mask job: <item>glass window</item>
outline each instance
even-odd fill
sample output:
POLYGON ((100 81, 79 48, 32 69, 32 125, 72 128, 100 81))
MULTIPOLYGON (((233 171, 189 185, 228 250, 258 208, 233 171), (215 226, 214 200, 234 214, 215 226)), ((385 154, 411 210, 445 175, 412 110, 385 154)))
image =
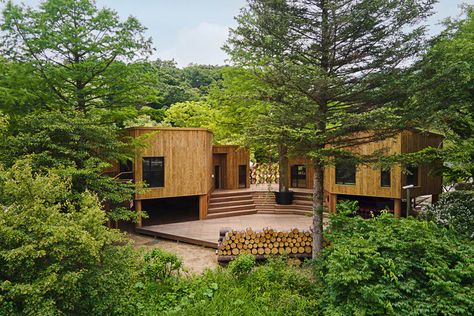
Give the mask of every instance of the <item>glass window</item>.
POLYGON ((336 184, 353 185, 355 185, 356 181, 356 164, 350 161, 341 161, 336 163, 336 184))
POLYGON ((306 166, 304 165, 292 165, 291 168, 291 187, 298 188, 305 188, 307 187, 306 178, 306 166))
POLYGON ((239 188, 245 188, 247 183, 247 165, 239 165, 239 171, 238 175, 239 183, 239 188))
POLYGON ((164 187, 164 157, 147 157, 143 159, 143 180, 151 187, 164 187))
POLYGON ((408 167, 407 169, 407 173, 408 172, 406 177, 407 181, 407 185, 411 185, 418 186, 418 167, 408 167))
POLYGON ((391 185, 391 170, 389 169, 387 170, 381 169, 381 187, 390 187, 391 185))

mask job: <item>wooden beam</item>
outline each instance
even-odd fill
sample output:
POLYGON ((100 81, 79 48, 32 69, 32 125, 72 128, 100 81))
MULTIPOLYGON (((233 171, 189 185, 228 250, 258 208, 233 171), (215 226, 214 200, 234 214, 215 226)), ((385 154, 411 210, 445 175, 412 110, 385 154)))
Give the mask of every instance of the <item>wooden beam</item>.
POLYGON ((437 203, 439 198, 439 194, 432 194, 432 204, 433 204, 437 203))
POLYGON ((401 213, 402 203, 401 199, 394 199, 394 214, 396 218, 400 218, 401 217, 401 213))

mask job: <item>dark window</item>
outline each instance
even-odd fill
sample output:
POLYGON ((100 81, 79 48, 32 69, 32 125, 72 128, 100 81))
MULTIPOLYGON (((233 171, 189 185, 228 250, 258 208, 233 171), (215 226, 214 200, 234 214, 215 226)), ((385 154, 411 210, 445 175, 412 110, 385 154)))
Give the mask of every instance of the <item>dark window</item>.
POLYGON ((407 170, 408 172, 406 177, 407 179, 407 185, 411 185, 418 186, 418 167, 408 167, 407 170))
POLYGON ((247 183, 247 165, 239 165, 239 172, 238 176, 239 180, 239 188, 245 188, 247 183))
POLYGON ((305 188, 307 187, 306 180, 306 166, 304 165, 292 165, 291 168, 291 187, 298 188, 305 188))
POLYGON ((133 180, 133 165, 131 160, 128 160, 124 162, 120 162, 119 166, 120 170, 119 178, 121 179, 128 180, 133 180))
POLYGON ((143 159, 143 180, 151 187, 164 187, 164 157, 148 157, 143 159))
POLYGON ((353 185, 356 183, 356 167, 355 163, 348 161, 342 161, 336 163, 336 184, 353 185))
POLYGON ((391 185, 391 173, 390 169, 386 170, 382 169, 381 172, 381 187, 390 187, 391 185))

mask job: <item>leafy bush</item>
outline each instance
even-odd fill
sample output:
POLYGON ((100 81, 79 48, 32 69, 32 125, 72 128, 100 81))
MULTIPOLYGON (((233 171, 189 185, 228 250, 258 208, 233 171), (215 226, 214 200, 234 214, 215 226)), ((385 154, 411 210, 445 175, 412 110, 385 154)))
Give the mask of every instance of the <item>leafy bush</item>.
POLYGON ((256 263, 256 260, 254 255, 250 254, 243 254, 238 256, 235 260, 231 261, 228 266, 229 272, 235 276, 240 276, 245 275, 251 272, 251 271, 254 267, 256 263))
POLYGON ((321 312, 326 315, 474 315, 474 243, 465 239, 460 239, 454 231, 442 228, 431 222, 408 219, 397 220, 391 215, 384 213, 381 216, 366 220, 358 217, 350 218, 340 215, 332 216, 328 236, 333 245, 324 250, 321 257, 315 262, 316 275, 320 284, 321 312))
POLYGON ((174 254, 158 248, 156 248, 145 254, 144 258, 145 264, 144 269, 144 273, 147 278, 153 281, 164 281, 174 276, 179 276, 180 270, 182 269, 183 265, 182 261, 174 254))
POLYGON ((71 194, 71 182, 52 172, 47 176, 33 175, 29 163, 23 162, 15 165, 11 171, 0 171, 0 315, 83 315, 128 314, 134 311, 129 291, 129 284, 135 279, 136 257, 133 249, 118 232, 111 231, 105 227, 105 216, 96 197, 88 193, 79 194, 76 204, 72 204, 64 199, 71 194))
POLYGON ((180 277, 165 283, 151 282, 146 282, 139 291, 139 299, 138 303, 142 308, 139 314, 152 315, 160 314, 179 315, 269 315, 310 315, 315 314, 316 308, 315 288, 311 276, 311 271, 288 267, 283 260, 273 259, 267 263, 253 268, 248 273, 242 274, 237 278, 227 269, 208 270, 202 275, 197 275, 190 277, 180 277))
POLYGON ((474 191, 452 191, 441 195, 439 200, 436 204, 429 206, 424 209, 424 214, 428 220, 432 220, 438 224, 444 226, 452 226, 457 231, 467 236, 472 239, 474 239, 474 191))
POLYGON ((341 200, 343 201, 338 201, 336 208, 337 213, 349 216, 350 215, 356 215, 359 208, 358 201, 356 200, 353 201, 349 200, 341 200))

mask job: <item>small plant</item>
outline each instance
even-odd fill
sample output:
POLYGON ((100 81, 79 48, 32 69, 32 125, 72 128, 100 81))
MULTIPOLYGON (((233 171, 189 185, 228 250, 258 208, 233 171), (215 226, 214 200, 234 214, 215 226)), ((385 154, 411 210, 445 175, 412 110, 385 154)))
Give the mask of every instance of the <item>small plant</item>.
POLYGON ((145 254, 144 259, 145 263, 144 270, 144 275, 148 278, 153 281, 164 281, 174 276, 179 276, 180 272, 183 267, 182 261, 174 254, 168 252, 161 249, 156 248, 145 254))
POLYGON ((236 260, 231 261, 228 266, 229 272, 235 276, 240 276, 244 275, 249 274, 256 264, 256 260, 254 256, 250 254, 243 254, 239 256, 235 259, 236 260))
POLYGON ((469 237, 469 238, 474 239, 474 191, 466 191, 455 191, 442 194, 439 200, 436 204, 428 206, 424 209, 424 217, 429 220, 433 221, 439 225, 448 227, 451 226, 458 232, 469 237))
POLYGON ((356 215, 358 210, 359 210, 358 201, 343 200, 339 202, 338 202, 336 206, 336 210, 338 214, 343 214, 341 215, 349 216, 356 215))

